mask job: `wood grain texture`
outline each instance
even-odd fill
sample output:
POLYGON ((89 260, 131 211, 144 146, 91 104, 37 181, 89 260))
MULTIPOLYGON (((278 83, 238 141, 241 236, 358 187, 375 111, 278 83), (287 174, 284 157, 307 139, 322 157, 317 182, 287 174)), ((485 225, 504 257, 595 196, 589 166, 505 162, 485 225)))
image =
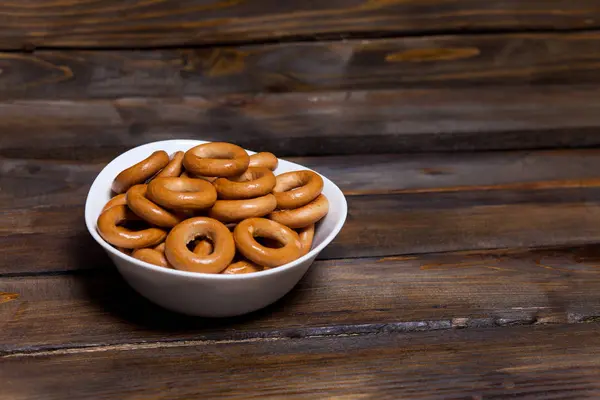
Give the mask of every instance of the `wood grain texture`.
POLYGON ((0 6, 0 48, 8 49, 31 48, 48 46, 69 47, 109 47, 116 48, 185 45, 284 39, 301 37, 310 39, 389 34, 423 34, 429 32, 455 32, 491 30, 553 30, 586 29, 599 26, 600 11, 593 0, 581 0, 574 2, 563 0, 529 0, 495 3, 470 0, 445 1, 353 0, 335 0, 324 3, 264 0, 257 1, 225 0, 211 2, 203 0, 167 0, 159 1, 133 0, 124 3, 116 0, 104 1, 70 0, 35 0, 26 2, 3 2, 0 6))
POLYGON ((410 38, 252 45, 247 46, 141 51, 36 51, 32 53, 0 53, 0 99, 68 99, 200 96, 213 99, 216 95, 279 92, 308 92, 386 89, 414 87, 462 87, 476 85, 563 84, 597 84, 599 80, 596 72, 600 63, 600 52, 597 45, 600 32, 564 34, 528 34, 429 36, 410 38))
POLYGON ((363 334, 368 333, 438 330, 442 329, 585 322, 600 317, 597 288, 600 283, 600 247, 595 246, 537 251, 510 250, 364 259, 317 261, 295 289, 277 303, 250 315, 220 320, 185 317, 160 309, 139 296, 113 271, 91 271, 86 273, 36 277, 0 278, 4 301, 0 301, 0 353, 31 352, 114 344, 190 340, 204 341, 223 340, 249 340, 261 338, 296 338, 320 335, 363 334))
MULTIPOLYGON (((563 189, 447 192, 438 193, 354 196, 348 198, 349 212, 347 222, 338 236, 320 255, 321 259, 374 256, 513 247, 575 245, 599 242, 600 235, 600 187, 563 189)), ((0 228, 0 244, 4 261, 0 267, 0 273, 19 273, 37 271, 81 269, 107 267, 112 265, 88 233, 83 223, 83 208, 78 205, 67 207, 48 207, 37 209, 8 210, 3 213, 3 224, 0 228), (41 243, 44 248, 43 252, 34 251, 41 243)))
POLYGON ((591 399, 600 396, 600 338, 597 324, 583 324, 578 326, 520 327, 493 330, 479 329, 410 334, 388 334, 210 343, 178 342, 162 347, 153 345, 104 347, 72 352, 43 353, 35 356, 12 356, 0 358, 0 376, 4 381, 3 392, 16 399, 61 399, 72 396, 79 398, 171 399, 196 397, 215 398, 233 397, 262 398, 313 398, 315 394, 339 398, 371 397, 428 399, 519 398, 565 398, 591 399))
POLYGON ((519 149, 600 145, 600 89, 594 86, 550 86, 544 87, 479 88, 457 90, 449 89, 436 89, 309 94, 291 94, 221 97, 209 100, 201 98, 165 99, 129 98, 116 100, 54 101, 15 101, 0 103, 0 157, 74 159, 89 161, 111 158, 130 148, 150 141, 180 138, 231 141, 250 149, 274 151, 278 156, 435 151, 519 149))
MULTIPOLYGON (((332 180, 347 196, 396 193, 401 194, 519 189, 524 190, 571 188, 594 184, 600 177, 600 151, 593 149, 576 150, 526 151, 495 152, 398 154, 306 157, 291 157, 286 159, 315 170, 332 180)), ((94 162, 0 158, 0 209, 18 209, 56 205, 65 206, 83 205, 92 181, 110 159, 110 153, 99 152, 98 157, 106 157, 102 161, 94 162)))
MULTIPOLYGON (((317 170, 337 182, 348 196, 349 215, 345 226, 337 239, 320 254, 323 259, 509 247, 572 245, 597 242, 600 235, 600 181, 597 175, 600 154, 595 150, 579 151, 442 154, 335 157, 293 159, 317 170)), ((0 265, 0 273, 19 273, 84 269, 109 266, 110 262, 87 232, 83 222, 83 205, 91 182, 103 164, 71 163, 43 160, 21 160, 3 159, 0 182, 0 209, 3 213, 3 223, 0 227, 0 245, 3 261, 0 265), (33 251, 41 245, 44 252, 33 251)))

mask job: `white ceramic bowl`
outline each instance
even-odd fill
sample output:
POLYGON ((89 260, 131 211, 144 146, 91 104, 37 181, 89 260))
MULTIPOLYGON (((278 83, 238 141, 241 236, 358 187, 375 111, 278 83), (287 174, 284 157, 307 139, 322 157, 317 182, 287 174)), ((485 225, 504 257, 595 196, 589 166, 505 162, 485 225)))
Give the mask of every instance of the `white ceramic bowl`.
MULTIPOLYGON (((109 163, 97 176, 91 187, 86 201, 85 214, 86 224, 90 233, 109 255, 126 281, 139 293, 151 301, 167 309, 189 315, 211 317, 225 317, 245 314, 262 308, 278 300, 291 290, 306 272, 320 252, 334 239, 341 229, 345 221, 347 213, 347 203, 342 191, 327 178, 323 176, 324 184, 323 193, 329 200, 330 208, 326 217, 317 224, 312 250, 308 254, 288 264, 268 270, 250 274, 228 275, 196 273, 163 268, 141 261, 126 255, 115 249, 98 234, 96 222, 102 208, 111 196, 111 185, 116 175, 123 170, 149 156, 153 151, 164 150, 170 154, 180 150, 185 151, 195 146, 207 142, 196 140, 168 140, 146 144, 132 149, 122 154, 109 163)), ((276 174, 309 168, 280 159, 276 174)))

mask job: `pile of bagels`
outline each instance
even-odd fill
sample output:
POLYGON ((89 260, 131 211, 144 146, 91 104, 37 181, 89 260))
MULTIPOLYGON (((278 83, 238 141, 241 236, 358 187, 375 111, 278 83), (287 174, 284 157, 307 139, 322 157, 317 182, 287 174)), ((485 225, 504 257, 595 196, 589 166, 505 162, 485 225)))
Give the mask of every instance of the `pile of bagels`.
POLYGON ((258 272, 286 264, 310 252, 315 231, 315 224, 328 214, 329 202, 322 193, 323 183, 321 176, 309 170, 293 171, 274 176, 279 160, 271 153, 260 153, 249 155, 242 147, 221 141, 197 145, 185 152, 179 151, 171 155, 162 150, 153 152, 145 159, 121 172, 115 177, 111 188, 114 195, 104 207, 97 221, 98 232, 103 239, 125 254, 158 266, 192 272, 219 274, 238 274, 258 272))

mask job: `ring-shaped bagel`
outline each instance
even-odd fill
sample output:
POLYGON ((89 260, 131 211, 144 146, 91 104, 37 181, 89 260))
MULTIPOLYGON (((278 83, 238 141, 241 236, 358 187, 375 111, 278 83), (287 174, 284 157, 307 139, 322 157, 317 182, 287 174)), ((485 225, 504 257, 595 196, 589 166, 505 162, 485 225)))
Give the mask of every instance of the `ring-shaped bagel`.
POLYGON ((182 151, 177 151, 173 156, 171 160, 155 177, 178 177, 182 173, 183 165, 183 158, 185 153, 182 151))
POLYGON ((158 245, 159 246, 154 247, 154 250, 158 251, 164 254, 165 248, 165 243, 163 240, 163 242, 158 245))
POLYGON ((302 246, 298 234, 291 229, 274 221, 262 218, 249 218, 239 223, 234 230, 233 236, 238 250, 241 254, 249 260, 259 265, 269 267, 276 267, 290 262, 300 257, 302 253, 302 246), (272 248, 266 247, 257 242, 255 237, 262 237, 275 240, 283 245, 283 247, 277 248, 272 248))
POLYGON ((183 161, 186 170, 195 175, 211 177, 228 177, 240 175, 248 168, 250 159, 246 151, 242 148, 233 144, 221 142, 213 142, 196 146, 186 152, 183 161))
POLYGON ((273 189, 273 193, 277 200, 277 209, 295 209, 304 206, 314 200, 320 195, 324 185, 322 177, 314 172, 307 170, 303 170, 284 173, 276 177, 276 184, 273 189))
POLYGON ((134 250, 131 256, 135 258, 149 263, 155 265, 167 268, 172 268, 166 259, 165 255, 161 252, 154 249, 148 248, 143 248, 141 249, 134 250))
POLYGON ((193 253, 200 256, 205 256, 210 255, 213 251, 213 247, 212 243, 207 240, 201 240, 196 244, 194 248, 193 253))
POLYGON ((241 221, 248 218, 259 217, 265 216, 272 212, 276 207, 276 198, 271 194, 267 194, 267 195, 252 199, 238 200, 217 200, 209 212, 209 217, 214 218, 224 223, 229 223, 241 221))
POLYGON ((129 220, 138 219, 125 205, 118 205, 107 210, 100 214, 97 223, 98 230, 101 237, 109 243, 115 246, 130 249, 149 247, 157 245, 164 240, 167 235, 164 230, 157 228, 152 228, 136 231, 131 230, 119 225, 129 220))
POLYGON ((126 205, 127 203, 126 199, 126 195, 127 194, 123 193, 115 196, 108 201, 103 208, 102 211, 103 212, 112 207, 119 205, 126 205))
POLYGON ((118 194, 126 192, 131 186, 142 183, 153 176, 162 169, 169 163, 169 155, 164 151, 161 150, 153 152, 150 156, 136 164, 122 171, 114 180, 112 186, 113 191, 118 194))
POLYGON ((294 229, 304 228, 319 221, 328 213, 329 207, 329 203, 327 198, 321 194, 316 199, 304 206, 293 210, 278 210, 271 213, 268 218, 294 229))
POLYGON ((221 274, 243 274, 257 272, 264 270, 262 267, 251 262, 246 260, 242 260, 244 261, 240 261, 230 264, 221 274))
POLYGON ((170 228, 181 222, 181 218, 170 212, 164 209, 147 198, 147 185, 143 184, 131 187, 126 194, 127 204, 132 211, 138 216, 151 224, 161 227, 170 228))
POLYGON ((219 199, 232 200, 247 199, 259 197, 269 194, 275 186, 276 182, 275 176, 271 170, 263 167, 249 167, 243 174, 237 177, 223 178, 219 178, 213 182, 215 188, 219 199))
POLYGON ((278 164, 278 160, 276 156, 272 153, 268 152, 260 152, 250 156, 250 160, 249 167, 264 167, 269 169, 273 171, 277 168, 278 164))
POLYGON ((151 200, 160 205, 169 209, 178 210, 199 210, 208 208, 214 205, 217 198, 217 193, 214 187, 211 183, 201 179, 197 179, 176 177, 167 177, 163 178, 154 178, 148 185, 147 197, 151 200))
POLYGON ((194 217, 186 220, 175 226, 168 235, 166 240, 165 255, 170 264, 176 269, 193 272, 210 273, 220 273, 230 264, 235 255, 235 245, 232 234, 227 227, 215 219, 203 217, 194 217), (206 237, 213 243, 213 251, 208 255, 198 255, 188 249, 187 244, 199 237, 206 237))
POLYGON ((302 244, 302 255, 307 254, 311 249, 314 237, 315 230, 315 226, 316 225, 312 224, 308 226, 299 230, 298 232, 300 241, 302 244))

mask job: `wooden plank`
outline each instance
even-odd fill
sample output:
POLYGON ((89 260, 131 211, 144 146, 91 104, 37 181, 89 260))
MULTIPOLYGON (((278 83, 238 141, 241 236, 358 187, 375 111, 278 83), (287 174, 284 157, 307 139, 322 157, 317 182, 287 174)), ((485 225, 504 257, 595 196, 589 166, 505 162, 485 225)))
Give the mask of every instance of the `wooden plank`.
POLYGON ((232 141, 250 149, 274 151, 278 156, 434 151, 522 149, 600 145, 600 107, 598 87, 571 86, 527 87, 510 88, 440 89, 309 94, 292 94, 220 97, 212 100, 196 98, 170 99, 138 99, 63 101, 13 101, 0 104, 0 157, 20 158, 73 159, 92 161, 115 156, 131 147, 151 141, 179 138, 232 141))
POLYGON ((0 279, 0 353, 9 353, 114 344, 188 340, 247 340, 261 338, 294 338, 321 335, 361 334, 388 331, 423 331, 455 328, 585 322, 600 317, 600 302, 598 298, 600 247, 594 246, 549 250, 513 250, 435 254, 377 259, 357 259, 317 261, 296 288, 279 302, 250 315, 222 320, 185 317, 162 310, 139 296, 113 271, 99 270, 76 274, 5 278, 0 279), (63 318, 67 309, 69 318, 63 318))
POLYGON ((157 2, 137 0, 124 3, 116 0, 98 2, 75 0, 60 1, 34 0, 26 2, 4 1, 0 7, 0 48, 9 49, 51 46, 66 47, 107 47, 116 48, 185 45, 301 38, 342 38, 350 36, 405 34, 424 34, 428 32, 457 32, 491 30, 545 30, 587 29, 599 26, 600 13, 594 0, 581 0, 574 2, 563 0, 524 0, 519 2, 499 3, 459 0, 451 2, 436 0, 424 3, 417 1, 376 1, 336 0, 323 3, 309 3, 298 1, 283 2, 266 0, 247 2, 236 0, 212 2, 197 0, 168 0, 157 2))
MULTIPOLYGON (((559 188, 577 186, 592 182, 600 176, 600 151, 593 149, 564 150, 455 153, 388 154, 376 155, 358 155, 319 157, 301 157, 291 158, 292 161, 316 170, 334 181, 347 196, 354 195, 397 193, 421 193, 448 192, 466 190, 490 190, 559 188)), ((33 166, 36 162, 31 160, 33 166)))
MULTIPOLYGON (((350 216, 338 238, 319 256, 324 259, 510 247, 572 245, 597 242, 600 234, 600 182, 596 173, 600 159, 596 150, 522 153, 520 152, 477 154, 400 155, 337 157, 293 159, 314 168, 339 183, 348 196, 350 216)), ((2 164, 4 173, 0 180, 0 209, 3 213, 3 223, 0 227, 0 247, 4 261, 0 265, 0 273, 21 273, 96 268, 110 265, 109 261, 87 232, 83 223, 83 206, 90 183, 103 164, 67 163, 50 161, 4 159, 2 164), (32 251, 43 243, 44 252, 32 251)))
MULTIPOLYGON (((292 157, 286 159, 316 170, 336 183, 347 196, 372 194, 446 192, 473 190, 489 190, 563 188, 574 187, 592 183, 600 177, 600 151, 593 149, 572 150, 449 153, 394 154, 305 157, 292 157)), ((75 206, 83 204, 91 183, 110 159, 111 154, 100 151, 98 157, 107 157, 95 162, 0 158, 0 209, 18 209, 56 205, 65 206, 75 206)))
MULTIPOLYGON (((513 247, 532 247, 586 244, 598 242, 600 235, 600 189, 585 192, 574 190, 558 194, 552 191, 541 191, 530 197, 508 192, 502 193, 494 192, 479 196, 471 194, 456 196, 444 194, 411 196, 370 196, 349 198, 349 219, 339 236, 319 255, 320 259, 379 256, 435 252, 513 247), (515 197, 515 203, 506 203, 509 197, 515 197)), ((81 206, 35 210, 5 211, 3 217, 5 222, 0 229, 0 244, 3 260, 0 273, 16 274, 34 272, 73 270, 108 267, 112 264, 85 229, 81 206), (43 245, 44 252, 35 250, 43 245)))
POLYGON ((597 84, 600 55, 597 45, 600 33, 594 32, 559 34, 547 33, 527 34, 432 36, 388 39, 253 45, 199 49, 172 49, 144 51, 37 51, 30 53, 0 53, 0 99, 84 99, 97 98, 201 96, 211 98, 217 95, 279 92, 307 92, 386 89, 417 87, 471 87, 475 85, 564 84, 597 84))
POLYGON ((312 398, 316 395, 340 398, 376 397, 434 399, 513 398, 538 399, 597 398, 600 394, 600 338, 597 324, 583 324, 578 326, 524 327, 490 330, 482 329, 435 332, 424 334, 389 334, 211 343, 177 342, 162 346, 153 345, 98 347, 81 351, 64 351, 0 358, 0 377, 4 378, 3 392, 12 398, 29 398, 62 399, 67 397, 88 398, 163 399, 200 397, 207 398, 312 398))

